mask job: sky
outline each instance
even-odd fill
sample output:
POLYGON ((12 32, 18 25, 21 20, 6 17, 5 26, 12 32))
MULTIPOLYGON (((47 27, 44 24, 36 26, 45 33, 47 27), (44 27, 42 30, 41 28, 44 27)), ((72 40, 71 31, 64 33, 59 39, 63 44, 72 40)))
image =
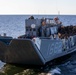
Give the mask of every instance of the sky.
POLYGON ((76 15, 76 0, 0 0, 0 15, 2 15, 6 14, 4 15, 9 14, 7 15, 12 14, 19 14, 23 15, 34 14, 38 14, 36 15, 41 14, 45 14, 43 15, 52 14, 58 14, 59 13, 65 15, 76 15))

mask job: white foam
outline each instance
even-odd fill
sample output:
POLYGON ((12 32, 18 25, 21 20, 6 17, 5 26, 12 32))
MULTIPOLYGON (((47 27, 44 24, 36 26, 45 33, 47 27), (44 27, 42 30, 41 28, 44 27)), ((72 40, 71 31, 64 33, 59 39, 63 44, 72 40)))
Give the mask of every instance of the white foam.
POLYGON ((0 69, 6 64, 1 61, 0 62, 0 69))
POLYGON ((60 70, 57 66, 56 68, 51 70, 46 74, 49 75, 60 74, 61 74, 61 68, 60 70))

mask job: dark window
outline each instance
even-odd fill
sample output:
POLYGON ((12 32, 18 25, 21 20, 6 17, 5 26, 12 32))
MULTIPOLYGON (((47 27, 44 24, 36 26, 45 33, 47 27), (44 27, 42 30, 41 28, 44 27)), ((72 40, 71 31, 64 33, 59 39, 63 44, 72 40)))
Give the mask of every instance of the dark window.
POLYGON ((29 30, 32 31, 32 29, 29 30))
POLYGON ((33 29, 33 31, 36 31, 36 29, 33 29))
POLYGON ((29 29, 26 29, 26 31, 29 31, 29 29))

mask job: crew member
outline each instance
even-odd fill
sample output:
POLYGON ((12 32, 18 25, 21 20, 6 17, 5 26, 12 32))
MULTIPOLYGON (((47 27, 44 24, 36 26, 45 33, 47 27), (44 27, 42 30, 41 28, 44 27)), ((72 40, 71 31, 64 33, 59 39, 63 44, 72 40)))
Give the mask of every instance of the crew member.
POLYGON ((39 34, 39 36, 44 37, 46 36, 46 24, 45 20, 42 20, 41 23, 41 25, 38 30, 39 34))

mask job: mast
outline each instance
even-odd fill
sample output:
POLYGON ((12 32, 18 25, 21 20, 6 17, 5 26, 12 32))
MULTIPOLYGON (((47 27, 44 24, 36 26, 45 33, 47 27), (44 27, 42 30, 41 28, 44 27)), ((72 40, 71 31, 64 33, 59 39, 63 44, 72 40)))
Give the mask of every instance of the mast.
POLYGON ((58 11, 58 17, 60 15, 60 11, 58 11))

